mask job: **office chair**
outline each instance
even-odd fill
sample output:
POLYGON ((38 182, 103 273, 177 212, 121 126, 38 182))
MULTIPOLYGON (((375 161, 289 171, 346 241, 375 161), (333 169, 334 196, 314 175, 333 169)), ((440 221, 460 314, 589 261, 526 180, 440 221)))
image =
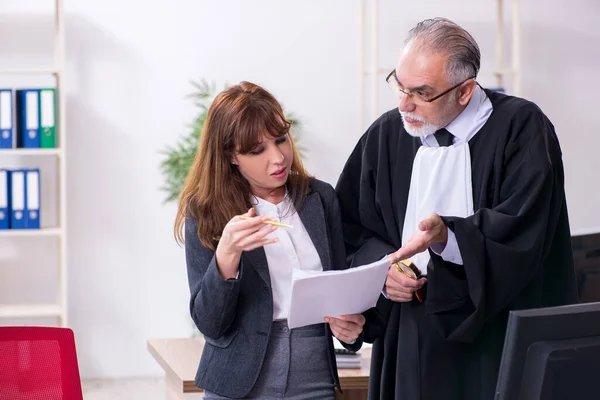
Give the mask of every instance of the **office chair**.
POLYGON ((83 400, 74 337, 72 330, 67 328, 27 326, 2 326, 0 330, 0 400, 83 400))

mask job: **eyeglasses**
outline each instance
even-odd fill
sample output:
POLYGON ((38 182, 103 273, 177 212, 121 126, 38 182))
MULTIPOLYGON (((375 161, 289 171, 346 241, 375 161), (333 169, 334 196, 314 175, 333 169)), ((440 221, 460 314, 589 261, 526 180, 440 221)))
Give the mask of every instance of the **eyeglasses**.
POLYGON ((386 76, 386 81, 394 93, 399 97, 404 94, 410 97, 416 104, 423 103, 430 103, 438 99, 448 93, 457 88, 466 82, 470 80, 475 78, 474 76, 467 79, 454 86, 443 92, 435 96, 430 98, 427 94, 422 91, 418 90, 415 92, 409 92, 401 89, 400 84, 397 78, 394 69, 386 76))

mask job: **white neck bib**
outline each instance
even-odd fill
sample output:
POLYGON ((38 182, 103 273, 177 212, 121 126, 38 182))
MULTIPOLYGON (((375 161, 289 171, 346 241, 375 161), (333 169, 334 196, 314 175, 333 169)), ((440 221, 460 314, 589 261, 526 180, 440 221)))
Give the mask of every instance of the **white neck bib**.
MULTIPOLYGON (((442 216, 448 216, 467 217, 473 214, 473 197, 471 171, 471 157, 468 143, 463 142, 452 146, 444 147, 431 147, 421 146, 418 151, 414 160, 407 205, 402 236, 402 243, 405 243, 412 234, 418 231, 418 223, 431 213, 436 213, 442 216)), ((409 258, 418 267, 423 275, 427 275, 427 267, 430 257, 428 250, 409 258)))

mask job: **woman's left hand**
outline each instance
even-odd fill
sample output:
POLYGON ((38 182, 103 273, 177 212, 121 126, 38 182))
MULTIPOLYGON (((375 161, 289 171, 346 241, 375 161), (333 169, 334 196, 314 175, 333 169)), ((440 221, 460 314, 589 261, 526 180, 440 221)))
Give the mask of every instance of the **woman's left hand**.
POLYGON ((349 344, 358 338, 362 331, 366 320, 363 315, 359 314, 342 315, 338 318, 332 317, 326 317, 325 322, 329 323, 332 332, 336 338, 342 342, 349 344))

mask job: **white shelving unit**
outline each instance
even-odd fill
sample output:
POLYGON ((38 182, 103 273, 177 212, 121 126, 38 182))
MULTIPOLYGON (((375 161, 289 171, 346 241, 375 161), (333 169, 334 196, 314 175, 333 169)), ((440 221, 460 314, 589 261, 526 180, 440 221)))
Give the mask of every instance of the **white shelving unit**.
MULTIPOLYGON (((371 19, 370 28, 370 52, 371 59, 370 68, 367 68, 365 61, 366 57, 366 48, 365 44, 367 0, 360 0, 360 31, 359 50, 361 59, 360 70, 360 125, 361 130, 365 128, 365 113, 368 100, 372 120, 378 117, 379 80, 390 72, 395 66, 389 66, 384 68, 379 65, 378 42, 379 20, 379 0, 370 0, 370 15, 371 19), (368 79, 371 79, 371 90, 368 97, 365 88, 368 79)), ((498 88, 505 87, 504 77, 512 74, 511 94, 518 96, 520 92, 520 81, 521 61, 520 56, 521 48, 520 11, 519 0, 512 0, 512 66, 507 68, 504 63, 504 40, 505 36, 504 27, 504 0, 495 0, 496 6, 496 69, 493 73, 498 88)))
POLYGON ((37 229, 9 230, 4 230, 0 231, 0 238, 7 238, 30 237, 61 237, 64 231, 60 228, 43 228, 41 229, 37 229))
POLYGON ((17 75, 32 74, 48 74, 59 75, 59 70, 55 69, 33 68, 24 68, 22 69, 3 69, 5 70, 0 69, 0 74, 13 74, 17 75))
POLYGON ((61 156, 63 152, 61 148, 47 148, 41 149, 16 148, 14 149, 0 149, 0 156, 45 156, 43 155, 52 156, 61 156))
POLYGON ((57 226, 38 229, 16 230, 6 230, 0 231, 0 239, 23 240, 32 237, 50 238, 58 243, 57 259, 58 288, 55 301, 47 304, 0 304, 0 318, 17 318, 56 317, 58 326, 68 326, 67 301, 67 257, 66 224, 67 220, 66 191, 66 103, 64 83, 65 49, 65 37, 63 7, 63 0, 52 0, 54 8, 54 55, 53 65, 46 68, 31 68, 0 70, 0 74, 29 75, 52 75, 55 80, 57 116, 55 137, 56 143, 56 148, 24 149, 0 149, 0 160, 5 160, 11 157, 27 158, 48 157, 56 158, 57 172, 57 187, 55 191, 57 196, 57 226))

